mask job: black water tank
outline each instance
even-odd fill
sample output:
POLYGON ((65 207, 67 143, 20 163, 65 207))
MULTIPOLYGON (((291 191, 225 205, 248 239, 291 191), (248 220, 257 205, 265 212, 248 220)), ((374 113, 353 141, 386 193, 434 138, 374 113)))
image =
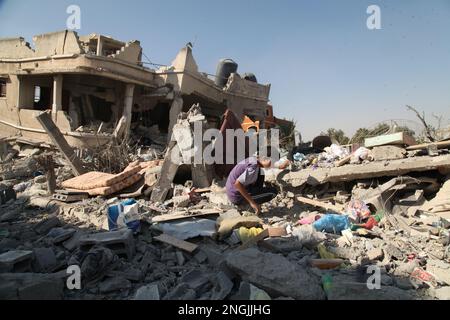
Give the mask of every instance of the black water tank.
POLYGON ((257 79, 255 75, 252 73, 246 73, 243 75, 243 79, 253 82, 257 83, 257 79))
POLYGON ((220 87, 224 87, 227 83, 229 78, 232 73, 237 73, 238 68, 238 64, 231 59, 221 59, 218 64, 217 69, 216 75, 215 84, 220 87))

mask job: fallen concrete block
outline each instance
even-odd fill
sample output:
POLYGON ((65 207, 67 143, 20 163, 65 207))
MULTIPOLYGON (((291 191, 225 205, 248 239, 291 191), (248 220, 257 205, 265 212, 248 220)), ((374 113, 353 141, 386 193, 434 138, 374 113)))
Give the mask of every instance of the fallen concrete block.
POLYGON ((51 237, 54 244, 58 244, 67 240, 71 237, 77 232, 75 231, 77 230, 73 229, 53 228, 48 234, 47 236, 51 237))
POLYGON ((54 274, 19 273, 0 273, 0 299, 17 300, 60 300, 63 296, 64 283, 63 279, 60 275, 54 274))
POLYGON ((96 245, 100 245, 105 247, 111 250, 118 255, 126 255, 129 260, 131 260, 135 253, 135 245, 132 230, 128 229, 124 229, 122 230, 85 235, 81 236, 79 242, 80 249, 84 251, 89 251, 92 247, 96 245))
POLYGON ((66 250, 71 251, 75 250, 78 246, 79 248, 79 240, 81 239, 82 235, 82 233, 80 232, 76 232, 72 237, 67 240, 63 242, 63 246, 66 250))
POLYGON ((213 289, 211 300, 222 300, 226 298, 230 293, 233 288, 234 284, 233 283, 224 272, 220 271, 217 275, 215 279, 216 284, 213 289))
POLYGON ((204 293, 207 289, 210 284, 209 282, 208 275, 201 271, 197 269, 195 269, 191 271, 182 276, 180 280, 183 283, 185 283, 192 289, 196 292, 200 292, 200 294, 204 293))
POLYGON ((406 154, 406 150, 404 148, 397 146, 377 146, 379 147, 374 147, 372 150, 372 154, 375 161, 393 160, 397 159, 401 159, 405 158, 406 154))
POLYGON ((35 248, 33 251, 35 258, 34 264, 35 266, 36 271, 40 272, 41 273, 45 273, 53 271, 57 263, 56 255, 55 254, 52 248, 35 248))
POLYGON ((190 300, 194 300, 197 296, 196 292, 192 289, 185 283, 181 283, 170 292, 164 297, 164 300, 183 300, 181 301, 190 300))
POLYGON ((376 249, 369 250, 367 253, 367 257, 370 259, 368 260, 378 260, 382 259, 384 254, 383 253, 382 249, 378 248, 374 248, 376 249))
POLYGON ((0 272, 11 272, 15 273, 31 271, 31 263, 33 256, 33 251, 10 251, 0 255, 0 272))
POLYGON ((377 161, 366 164, 350 164, 345 166, 334 168, 318 168, 316 169, 310 168, 298 171, 292 171, 284 174, 281 180, 293 187, 298 187, 307 183, 311 185, 316 185, 328 182, 333 182, 352 181, 362 179, 367 179, 379 177, 396 177, 407 174, 411 172, 422 172, 434 170, 446 170, 450 169, 450 155, 442 155, 436 157, 424 156, 395 160, 391 160, 387 162, 383 161, 377 161))
POLYGON ((283 296, 292 297, 296 299, 312 300, 325 299, 325 294, 320 285, 320 281, 301 267, 297 266, 281 255, 269 253, 264 253, 254 248, 242 250, 229 255, 226 260, 229 267, 234 271, 241 276, 244 281, 247 281, 264 290, 269 294, 276 297, 283 296))
POLYGON ((61 223, 58 217, 54 216, 42 221, 37 224, 34 228, 35 231, 40 234, 46 234, 52 229, 56 227, 60 226, 61 223))

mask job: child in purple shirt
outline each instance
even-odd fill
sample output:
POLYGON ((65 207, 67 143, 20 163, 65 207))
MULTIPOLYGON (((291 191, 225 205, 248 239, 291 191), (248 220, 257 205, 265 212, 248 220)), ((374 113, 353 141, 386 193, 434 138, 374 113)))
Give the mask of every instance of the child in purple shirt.
MULTIPOLYGON (((239 205, 246 201, 255 211, 258 216, 260 212, 260 204, 267 202, 273 199, 277 194, 276 188, 270 187, 264 187, 264 176, 261 171, 262 168, 271 168, 272 162, 270 158, 264 157, 260 158, 254 157, 250 157, 237 164, 229 174, 226 185, 226 189, 229 200, 234 204, 239 205)), ((281 165, 274 165, 280 169, 284 169, 289 165, 289 161, 287 161, 281 165)))

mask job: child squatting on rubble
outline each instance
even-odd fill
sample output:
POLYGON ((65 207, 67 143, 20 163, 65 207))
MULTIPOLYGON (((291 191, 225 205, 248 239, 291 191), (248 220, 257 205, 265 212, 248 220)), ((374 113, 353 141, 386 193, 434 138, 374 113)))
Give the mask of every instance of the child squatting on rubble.
POLYGON ((261 211, 260 205, 270 201, 277 196, 277 189, 273 187, 264 187, 264 175, 260 168, 268 169, 272 167, 283 170, 290 165, 290 160, 278 161, 272 166, 272 160, 268 157, 250 157, 237 164, 229 174, 226 185, 227 196, 232 203, 236 205, 242 205, 245 199, 248 204, 254 209, 256 214, 259 215, 261 211))

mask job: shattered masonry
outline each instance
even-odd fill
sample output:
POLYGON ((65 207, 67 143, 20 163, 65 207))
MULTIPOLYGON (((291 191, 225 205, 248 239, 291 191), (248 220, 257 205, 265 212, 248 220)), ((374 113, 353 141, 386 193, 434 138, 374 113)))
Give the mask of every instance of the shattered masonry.
POLYGON ((286 170, 270 169, 265 172, 265 183, 279 189, 277 197, 262 206, 262 215, 256 216, 244 206, 235 206, 229 203, 224 186, 232 166, 176 163, 168 155, 173 153, 188 161, 193 125, 226 129, 265 128, 283 124, 274 114, 268 102, 270 86, 258 84, 252 77, 231 73, 223 87, 199 72, 189 46, 181 50, 171 66, 153 70, 143 67, 139 41, 126 43, 99 35, 80 37, 74 32, 65 31, 34 37, 34 51, 22 38, 0 40, 0 113, 0 299, 37 300, 41 299, 232 300, 306 299, 317 300, 367 300, 450 299, 450 140, 420 144, 403 132, 368 138, 363 145, 341 146, 322 136, 310 143, 282 146, 292 165, 286 170), (67 288, 68 266, 79 266, 81 273, 81 290, 67 288), (373 279, 373 270, 379 270, 379 278, 373 279))

